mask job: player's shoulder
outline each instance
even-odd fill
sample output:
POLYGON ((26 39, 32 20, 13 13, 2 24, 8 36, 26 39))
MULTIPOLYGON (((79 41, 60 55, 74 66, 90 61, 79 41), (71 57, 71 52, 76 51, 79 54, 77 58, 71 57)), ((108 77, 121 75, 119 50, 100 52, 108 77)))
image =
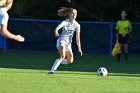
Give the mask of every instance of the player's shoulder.
POLYGON ((118 26, 121 22, 121 20, 118 20, 116 23, 118 26))
POLYGON ((5 8, 1 7, 0 8, 0 13, 1 17, 9 18, 7 17, 9 17, 7 12, 5 8))
POLYGON ((75 19, 75 25, 79 27, 80 27, 80 25, 75 19))
POLYGON ((122 21, 122 20, 118 20, 117 23, 123 22, 122 21))
POLYGON ((122 20, 118 20, 117 23, 124 22, 124 21, 127 22, 131 22, 127 19, 123 21, 122 20))
POLYGON ((61 22, 63 22, 68 23, 69 21, 69 19, 66 19, 61 22))
POLYGON ((127 18, 126 22, 130 22, 127 18))
POLYGON ((60 26, 61 25, 65 25, 69 22, 68 19, 66 19, 62 21, 59 25, 60 26))

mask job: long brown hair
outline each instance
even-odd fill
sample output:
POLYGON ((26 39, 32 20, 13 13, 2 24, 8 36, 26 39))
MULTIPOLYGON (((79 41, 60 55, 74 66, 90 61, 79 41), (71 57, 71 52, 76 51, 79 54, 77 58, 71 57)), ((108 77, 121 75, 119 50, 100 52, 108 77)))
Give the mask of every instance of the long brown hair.
POLYGON ((0 7, 4 7, 8 5, 12 2, 14 1, 12 0, 0 0, 0 7))
POLYGON ((73 8, 61 7, 62 8, 58 10, 57 15, 63 17, 69 17, 69 13, 70 13, 75 9, 73 8))

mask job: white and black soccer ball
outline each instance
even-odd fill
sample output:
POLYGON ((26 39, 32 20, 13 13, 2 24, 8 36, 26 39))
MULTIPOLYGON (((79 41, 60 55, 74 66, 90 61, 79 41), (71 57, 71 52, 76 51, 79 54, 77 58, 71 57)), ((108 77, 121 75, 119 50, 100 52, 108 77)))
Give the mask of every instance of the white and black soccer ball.
POLYGON ((97 71, 97 75, 100 76, 107 76, 108 72, 106 68, 104 67, 100 67, 97 71))

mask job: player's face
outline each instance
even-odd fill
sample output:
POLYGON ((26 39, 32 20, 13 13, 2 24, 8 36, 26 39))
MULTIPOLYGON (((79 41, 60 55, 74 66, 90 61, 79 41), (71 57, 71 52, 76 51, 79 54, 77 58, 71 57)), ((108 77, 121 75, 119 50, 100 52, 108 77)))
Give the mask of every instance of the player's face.
POLYGON ((122 11, 121 14, 122 19, 123 18, 126 17, 127 14, 126 11, 122 11))
POLYGON ((73 9, 73 10, 70 14, 70 19, 74 20, 75 18, 76 20, 77 14, 77 10, 73 9))

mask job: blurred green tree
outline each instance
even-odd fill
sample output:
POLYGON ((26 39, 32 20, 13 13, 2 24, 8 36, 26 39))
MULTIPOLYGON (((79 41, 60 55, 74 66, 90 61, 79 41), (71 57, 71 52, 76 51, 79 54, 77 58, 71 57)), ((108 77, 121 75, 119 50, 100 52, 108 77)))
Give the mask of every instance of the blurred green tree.
POLYGON ((77 9, 78 11, 78 15, 77 20, 81 20, 96 21, 115 21, 119 18, 121 10, 126 10, 128 13, 128 18, 133 21, 139 21, 140 19, 140 5, 140 0, 85 0, 87 1, 83 0, 14 0, 14 4, 12 9, 9 12, 11 17, 21 18, 25 18, 42 19, 58 19, 60 18, 56 15, 59 8, 62 7, 72 7, 77 9))

